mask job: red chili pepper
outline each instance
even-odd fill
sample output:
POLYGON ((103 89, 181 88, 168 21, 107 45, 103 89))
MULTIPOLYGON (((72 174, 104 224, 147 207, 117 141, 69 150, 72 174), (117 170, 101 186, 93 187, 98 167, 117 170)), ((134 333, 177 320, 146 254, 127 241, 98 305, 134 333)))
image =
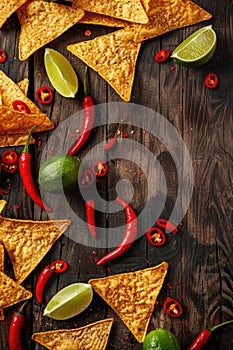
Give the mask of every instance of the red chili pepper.
POLYGON ((52 208, 50 208, 44 204, 36 187, 34 183, 34 182, 31 169, 31 155, 29 152, 29 143, 32 131, 37 126, 33 126, 30 131, 28 135, 28 138, 23 151, 21 152, 19 160, 19 167, 21 178, 23 182, 25 188, 28 194, 35 203, 41 208, 46 210, 50 212, 52 208))
POLYGON ((43 296, 43 292, 46 284, 51 277, 54 273, 61 273, 65 272, 68 268, 68 266, 69 266, 67 262, 63 260, 55 260, 50 264, 45 267, 41 272, 38 279, 36 284, 36 288, 35 292, 38 303, 42 303, 43 296))
POLYGON ((5 51, 4 50, 0 50, 0 63, 4 63, 6 61, 7 57, 7 55, 5 51))
POLYGON ((208 342, 212 335, 212 334, 215 330, 224 326, 226 326, 233 323, 233 320, 229 320, 231 321, 227 321, 212 327, 210 329, 206 329, 202 331, 201 332, 195 339, 193 343, 189 346, 187 350, 201 350, 208 342))
POLYGON ((97 176, 105 176, 108 170, 108 166, 107 165, 104 161, 100 160, 100 161, 95 162, 92 167, 92 169, 93 173, 97 176))
POLYGON ((206 87, 208 88, 211 89, 215 88, 218 84, 219 80, 218 76, 214 73, 209 73, 206 77, 204 81, 205 88, 206 87))
POLYGON ((166 61, 169 57, 170 57, 171 53, 168 49, 163 49, 159 51, 159 53, 158 51, 154 57, 155 61, 159 63, 166 61))
POLYGON ((163 306, 164 309, 167 314, 172 317, 180 317, 183 312, 181 304, 175 299, 173 298, 167 298, 164 303, 163 306))
POLYGON ((113 137, 107 142, 109 143, 107 143, 102 147, 104 150, 108 150, 113 148, 116 142, 116 138, 114 137, 113 137))
POLYGON ((79 187, 84 189, 87 188, 88 188, 94 183, 95 179, 93 171, 90 169, 86 169, 82 171, 81 174, 79 182, 79 187))
POLYGON ((30 110, 28 106, 23 101, 19 100, 14 100, 12 104, 14 109, 17 111, 27 114, 30 114, 30 110))
POLYGON ((88 69, 87 65, 85 68, 84 83, 84 96, 82 102, 82 104, 84 112, 84 118, 82 126, 81 133, 78 139, 68 152, 68 154, 72 156, 73 155, 82 147, 89 137, 91 133, 93 127, 95 114, 94 111, 94 103, 93 99, 87 92, 87 67, 88 69))
POLYGON ((125 211, 126 217, 126 228, 123 237, 118 246, 103 257, 97 262, 97 265, 100 265, 109 261, 119 256, 129 249, 131 247, 137 236, 137 217, 134 211, 130 205, 120 198, 118 197, 115 199, 121 204, 125 211))
POLYGON ((166 240, 166 239, 165 235, 163 231, 156 227, 152 227, 148 229, 146 233, 146 236, 150 244, 154 245, 155 246, 160 246, 164 244, 166 240))
POLYGON ((23 327, 24 322, 24 318, 23 311, 25 306, 28 302, 27 300, 20 308, 19 310, 12 315, 9 331, 8 337, 9 345, 9 350, 22 350, 21 336, 21 332, 23 327))
POLYGON ((85 201, 86 214, 88 227, 91 235, 94 238, 96 238, 95 218, 95 207, 94 209, 95 204, 94 200, 90 200, 92 199, 85 201))
POLYGON ((166 219, 161 219, 163 218, 159 219, 156 222, 157 225, 170 232, 173 234, 179 233, 178 232, 178 228, 176 226, 166 219))
POLYGON ((5 172, 9 174, 14 174, 18 169, 18 164, 15 164, 9 165, 2 162, 1 165, 1 169, 5 172))
POLYGON ((7 149, 9 150, 5 150, 2 154, 1 159, 4 164, 8 165, 12 165, 17 164, 19 156, 18 158, 18 153, 13 150, 7 149))
POLYGON ((53 91, 47 86, 43 86, 38 89, 37 88, 36 94, 36 98, 38 102, 45 105, 51 103, 53 99, 53 91))

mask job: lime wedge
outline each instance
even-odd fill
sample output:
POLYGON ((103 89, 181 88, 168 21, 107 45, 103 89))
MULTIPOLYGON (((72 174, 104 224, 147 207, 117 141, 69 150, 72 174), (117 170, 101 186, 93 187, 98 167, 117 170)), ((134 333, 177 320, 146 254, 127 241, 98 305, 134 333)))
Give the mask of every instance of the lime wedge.
POLYGON ((217 39, 215 31, 212 29, 212 25, 209 25, 198 30, 191 35, 186 39, 177 47, 175 49, 172 53, 171 58, 177 63, 190 67, 198 67, 208 62, 215 52, 217 43, 217 39))
POLYGON ((87 308, 90 304, 92 300, 93 296, 93 292, 91 284, 79 283, 75 283, 69 285, 61 290, 56 294, 53 297, 49 302, 44 310, 43 315, 58 320, 65 320, 75 316, 79 314, 87 308))
POLYGON ((50 48, 46 48, 44 55, 44 62, 46 71, 49 79, 51 83, 57 92, 63 96, 66 97, 74 98, 78 90, 78 79, 76 74, 71 64, 62 54, 55 50, 50 48))

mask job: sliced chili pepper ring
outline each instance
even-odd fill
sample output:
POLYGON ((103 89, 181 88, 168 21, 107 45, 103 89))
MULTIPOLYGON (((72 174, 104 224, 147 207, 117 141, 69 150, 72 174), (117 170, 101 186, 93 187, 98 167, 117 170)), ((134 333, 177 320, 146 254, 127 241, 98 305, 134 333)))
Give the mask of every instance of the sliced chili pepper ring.
POLYGON ((23 101, 19 100, 14 100, 16 101, 13 101, 12 105, 15 110, 26 114, 30 114, 30 110, 28 106, 23 101))
POLYGON ((159 219, 156 222, 157 225, 170 232, 173 234, 179 233, 178 232, 178 228, 172 223, 168 220, 166 219, 161 219, 163 218, 159 219))
POLYGON ((211 89, 215 88, 218 85, 219 79, 217 75, 218 74, 213 73, 209 73, 206 77, 204 81, 205 88, 206 87, 210 89, 211 89))
POLYGON ((51 103, 53 99, 53 91, 47 86, 43 86, 38 89, 37 88, 36 94, 36 98, 38 102, 45 105, 51 103))
POLYGON ((7 57, 7 55, 5 51, 4 50, 0 50, 0 63, 4 63, 6 61, 7 57))
POLYGON ((1 169, 5 172, 9 174, 14 174, 18 169, 18 165, 16 164, 4 164, 2 161, 1 165, 1 169))
POLYGON ((53 261, 50 265, 49 263, 49 267, 53 272, 57 273, 61 273, 65 272, 68 268, 69 266, 67 262, 63 260, 57 260, 53 261))
POLYGON ((105 176, 108 170, 108 168, 107 164, 103 161, 100 160, 100 161, 95 162, 92 167, 92 169, 93 173, 97 176, 105 176))
POLYGON ((166 61, 170 57, 171 53, 170 50, 166 49, 163 49, 159 51, 159 53, 158 51, 154 57, 155 61, 159 63, 166 61))
POLYGON ((172 317, 180 317, 183 312, 182 306, 181 305, 176 299, 172 298, 168 298, 164 301, 163 308, 168 315, 172 317))
POLYGON ((5 150, 2 154, 1 158, 3 163, 7 165, 12 165, 17 164, 19 158, 18 154, 14 150, 8 149, 9 150, 5 150))
POLYGON ((95 180, 93 171, 90 169, 86 169, 82 171, 79 181, 79 187, 85 189, 85 188, 89 188, 94 182, 94 180, 95 180))
POLYGON ((147 239, 149 242, 151 244, 155 246, 160 246, 164 244, 166 240, 166 239, 165 235, 163 231, 156 227, 151 227, 147 230, 146 235, 147 239))

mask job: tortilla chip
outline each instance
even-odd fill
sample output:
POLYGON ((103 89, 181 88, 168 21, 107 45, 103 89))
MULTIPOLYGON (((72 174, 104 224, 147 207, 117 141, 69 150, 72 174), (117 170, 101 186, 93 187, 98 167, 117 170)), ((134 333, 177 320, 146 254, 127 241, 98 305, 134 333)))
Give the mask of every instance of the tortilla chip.
POLYGON ((67 46, 67 49, 83 61, 94 70, 111 85, 114 90, 119 94, 124 101, 129 101, 130 99, 135 73, 136 63, 141 44, 135 44, 133 40, 134 34, 128 27, 123 29, 103 36, 98 37, 92 40, 82 42, 67 46))
POLYGON ((84 15, 84 11, 78 9, 74 9, 69 6, 57 4, 58 3, 48 2, 41 0, 28 0, 17 12, 21 26, 19 42, 19 60, 26 60, 29 56, 42 47, 55 39, 79 21, 84 15))
MULTIPOLYGON (((115 18, 101 14, 96 13, 87 11, 86 10, 84 16, 79 22, 81 23, 90 24, 107 26, 112 27, 124 27, 130 25, 130 23, 129 21, 125 21, 117 18, 115 18)), ((77 5, 74 4, 72 7, 76 8, 77 5)))
POLYGON ((65 231, 71 223, 71 220, 40 221, 24 220, 20 220, 0 217, 0 240, 2 240, 13 266, 15 277, 18 283, 22 283, 26 278, 34 269, 47 253, 55 242, 65 231))
POLYGON ((122 19, 127 21, 139 23, 148 23, 148 17, 144 9, 140 0, 136 0, 132 1, 128 0, 113 0, 109 1, 97 0, 74 0, 73 5, 87 11, 98 13, 122 19))
POLYGON ((188 0, 150 0, 148 12, 149 20, 148 24, 143 24, 135 25, 136 30, 135 41, 138 43, 163 34, 172 31, 176 29, 195 24, 199 22, 204 21, 209 19, 213 16, 196 4, 188 0))
POLYGON ((89 280, 89 282, 93 288, 117 314, 132 333, 138 342, 143 342, 145 338, 150 320, 157 297, 161 289, 167 272, 168 266, 167 262, 162 262, 162 263, 154 267, 144 269, 133 272, 119 274, 111 276, 89 280))
POLYGON ((7 203, 6 200, 0 200, 0 215, 5 208, 7 203))
POLYGON ((31 338, 48 349, 55 350, 68 350, 72 349, 89 350, 105 350, 108 340, 111 329, 114 319, 112 318, 108 318, 79 328, 71 329, 65 329, 55 330, 44 332, 34 333, 31 338))
POLYGON ((24 78, 23 80, 17 83, 17 85, 21 90, 24 94, 25 95, 27 96, 29 85, 29 80, 28 78, 24 78))
MULTIPOLYGON (((28 136, 24 134, 1 135, 0 133, 0 148, 3 147, 17 146, 24 145, 26 144, 27 138, 28 136)), ((30 139, 30 144, 34 144, 35 142, 35 140, 32 136, 30 139)))
POLYGON ((0 29, 6 21, 18 8, 24 4, 27 0, 1 0, 0 13, 0 29))
MULTIPOLYGON (((0 272, 4 272, 4 247, 0 242, 0 272)), ((0 308, 0 320, 4 320, 4 313, 3 308, 0 308)))
POLYGON ((0 292, 1 296, 0 301, 0 307, 8 307, 17 303, 21 301, 29 299, 32 297, 32 293, 26 289, 18 283, 13 280, 8 276, 2 272, 0 272, 0 292))

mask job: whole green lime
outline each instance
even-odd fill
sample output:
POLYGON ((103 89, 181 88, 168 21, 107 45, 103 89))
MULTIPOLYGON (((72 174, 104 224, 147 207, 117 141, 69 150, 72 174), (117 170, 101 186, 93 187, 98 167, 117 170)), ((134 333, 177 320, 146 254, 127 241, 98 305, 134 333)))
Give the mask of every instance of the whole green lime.
POLYGON ((180 346, 178 341, 174 334, 166 329, 160 328, 159 329, 153 330, 148 333, 143 343, 143 350, 180 350, 180 346))
POLYGON ((78 175, 81 162, 78 157, 74 157, 67 155, 57 155, 50 158, 43 163, 39 170, 39 176, 38 178, 39 184, 45 191, 50 192, 57 192, 63 189, 65 191, 70 190, 76 186, 78 182, 78 175))

